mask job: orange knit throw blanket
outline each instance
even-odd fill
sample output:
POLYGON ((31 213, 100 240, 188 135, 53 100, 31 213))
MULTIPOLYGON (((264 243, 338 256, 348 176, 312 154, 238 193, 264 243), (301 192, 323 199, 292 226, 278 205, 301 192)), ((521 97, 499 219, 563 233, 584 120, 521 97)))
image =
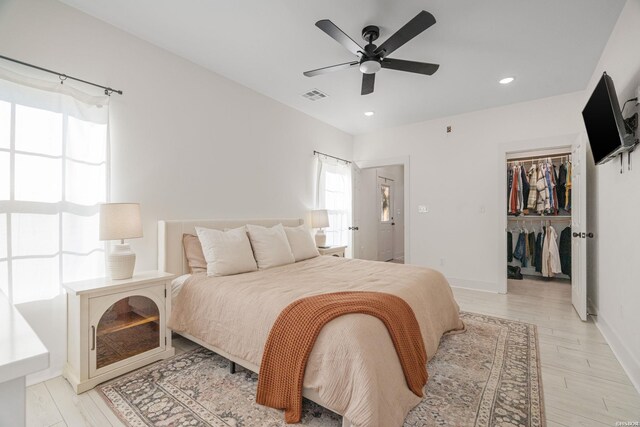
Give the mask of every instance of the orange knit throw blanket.
POLYGON ((303 298, 293 302, 283 310, 276 320, 271 330, 265 346, 260 369, 256 399, 257 403, 285 411, 285 419, 287 423, 298 423, 301 417, 303 380, 308 357, 322 328, 330 321, 337 317, 347 314, 356 313, 366 314, 377 317, 385 324, 393 342, 404 372, 406 382, 411 391, 419 397, 423 396, 422 390, 428 379, 426 367, 427 356, 419 325, 411 308, 404 300, 391 294, 376 292, 338 292, 303 298))

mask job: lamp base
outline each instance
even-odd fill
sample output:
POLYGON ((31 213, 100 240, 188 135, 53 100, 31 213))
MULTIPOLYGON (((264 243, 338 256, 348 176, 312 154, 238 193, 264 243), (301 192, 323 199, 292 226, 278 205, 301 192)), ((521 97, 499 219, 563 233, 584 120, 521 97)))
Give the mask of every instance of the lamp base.
POLYGON ((326 243, 326 236, 323 230, 321 229, 320 229, 316 231, 315 238, 316 246, 319 247, 325 247, 326 243))
POLYGON ((125 243, 121 244, 117 244, 113 245, 112 250, 108 257, 107 270, 110 278, 117 280, 128 279, 132 277, 135 265, 136 255, 131 249, 129 244, 125 243))

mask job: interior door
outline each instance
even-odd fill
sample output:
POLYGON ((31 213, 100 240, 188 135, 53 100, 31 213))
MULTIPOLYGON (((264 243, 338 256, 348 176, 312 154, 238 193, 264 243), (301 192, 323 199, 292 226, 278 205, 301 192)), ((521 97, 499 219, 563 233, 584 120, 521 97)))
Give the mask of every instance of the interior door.
POLYGON ((353 193, 354 211, 353 233, 354 249, 354 258, 369 260, 378 260, 378 255, 377 248, 378 230, 377 225, 378 219, 377 215, 376 180, 377 174, 375 168, 367 168, 354 171, 353 175, 354 189, 353 193))
POLYGON ((586 165, 586 137, 583 133, 577 139, 572 148, 572 170, 571 177, 572 181, 571 196, 572 238, 571 252, 572 256, 571 271, 572 303, 580 318, 585 321, 587 320, 587 235, 587 211, 586 196, 587 192, 586 165))
POLYGON ((378 236, 378 254, 377 259, 380 261, 389 261, 393 259, 393 198, 394 194, 393 181, 382 177, 377 177, 377 196, 378 236))

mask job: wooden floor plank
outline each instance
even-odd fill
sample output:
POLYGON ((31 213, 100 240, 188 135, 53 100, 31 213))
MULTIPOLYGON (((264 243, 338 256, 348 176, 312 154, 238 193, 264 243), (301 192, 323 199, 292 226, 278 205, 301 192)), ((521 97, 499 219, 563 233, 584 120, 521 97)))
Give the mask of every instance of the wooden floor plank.
POLYGON ((57 377, 53 379, 45 382, 45 384, 61 413, 67 425, 71 426, 94 427, 112 427, 111 423, 100 410, 91 398, 85 393, 77 395, 73 391, 69 383, 62 377, 57 377))
POLYGON ((63 418, 47 388, 43 382, 27 387, 26 396, 27 413, 26 420, 26 427, 48 427, 63 421, 63 418))

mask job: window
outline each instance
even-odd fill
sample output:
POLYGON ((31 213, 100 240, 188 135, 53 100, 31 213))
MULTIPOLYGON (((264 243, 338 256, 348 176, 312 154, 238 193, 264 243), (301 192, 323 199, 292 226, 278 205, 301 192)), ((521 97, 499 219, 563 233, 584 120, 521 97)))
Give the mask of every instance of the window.
POLYGON ((381 184, 380 189, 381 189, 380 218, 380 222, 390 222, 390 210, 391 206, 390 193, 391 190, 389 185, 385 184, 381 184))
POLYGON ((106 201, 107 193, 108 108, 107 97, 91 97, 92 102, 86 103, 73 97, 57 84, 47 90, 47 82, 22 81, 17 77, 2 70, 0 82, 0 288, 14 304, 52 298, 59 294, 61 283, 104 276, 104 244, 98 240, 98 204, 106 201))
POLYGON ((352 206, 351 169, 350 164, 330 159, 318 158, 318 194, 317 209, 328 209, 329 222, 330 226, 324 230, 327 237, 327 246, 340 246, 344 245, 350 247, 351 235, 350 227, 352 218, 351 217, 352 206))

